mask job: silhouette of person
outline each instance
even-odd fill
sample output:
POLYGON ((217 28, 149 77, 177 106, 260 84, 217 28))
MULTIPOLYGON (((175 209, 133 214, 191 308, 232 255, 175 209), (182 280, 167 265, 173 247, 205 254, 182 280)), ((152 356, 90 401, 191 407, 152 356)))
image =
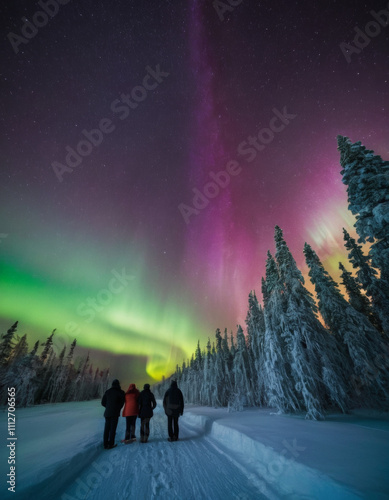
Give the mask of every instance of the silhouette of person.
POLYGON ((144 384, 144 390, 140 393, 138 401, 139 405, 139 416, 141 419, 141 438, 140 443, 147 443, 150 431, 149 426, 149 422, 153 415, 153 411, 157 405, 155 398, 153 394, 150 390, 150 384, 144 384))
POLYGON ((116 431, 121 409, 125 402, 125 394, 120 385, 119 380, 113 380, 111 388, 107 390, 103 396, 101 403, 105 408, 104 416, 105 418, 105 425, 103 439, 104 448, 107 449, 115 448, 115 439, 116 431))
POLYGON ((135 432, 136 425, 136 421, 138 414, 138 399, 140 393, 135 384, 130 384, 128 389, 125 395, 125 404, 123 409, 122 416, 126 418, 126 430, 124 442, 136 439, 135 432))
POLYGON ((178 422, 179 416, 183 415, 184 407, 184 402, 183 395, 181 391, 178 387, 177 382, 173 380, 170 387, 166 392, 164 396, 163 403, 164 409, 166 414, 168 418, 168 441, 177 441, 179 437, 179 427, 178 422))

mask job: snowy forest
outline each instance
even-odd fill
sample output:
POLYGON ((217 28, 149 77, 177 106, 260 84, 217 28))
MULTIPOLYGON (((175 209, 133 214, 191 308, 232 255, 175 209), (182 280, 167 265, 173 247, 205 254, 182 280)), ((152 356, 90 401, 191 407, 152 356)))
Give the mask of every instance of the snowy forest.
POLYGON ((302 273, 298 268, 279 227, 275 228, 275 256, 268 252, 266 263, 266 275, 262 280, 263 305, 259 304, 254 290, 249 293, 245 333, 239 324, 236 335, 217 329, 214 342, 209 339, 205 349, 198 344, 194 354, 168 379, 153 388, 160 397, 170 384, 171 379, 177 380, 187 402, 215 406, 226 406, 231 409, 240 410, 245 406, 273 407, 280 413, 305 412, 308 419, 323 419, 327 411, 337 410, 345 413, 356 406, 389 410, 389 163, 358 142, 353 144, 347 137, 338 136, 342 181, 347 186, 348 208, 356 219, 355 227, 359 238, 357 242, 344 228, 344 244, 354 273, 349 272, 340 262, 341 279, 347 298, 343 295, 339 286, 324 268, 318 256, 309 244, 305 243, 303 251, 317 299, 306 289, 302 273), (362 244, 368 244, 368 254, 364 253, 362 244))
POLYGON ((65 345, 58 356, 53 347, 54 330, 42 345, 42 352, 37 354, 41 343, 37 340, 32 350, 28 353, 27 333, 20 338, 17 334, 18 321, 9 328, 6 334, 1 336, 0 349, 0 405, 5 405, 8 397, 7 387, 17 387, 18 401, 18 406, 23 407, 36 404, 88 400, 101 397, 107 388, 109 372, 108 368, 101 372, 98 367, 94 370, 88 355, 75 361, 74 354, 76 343, 76 339, 72 342, 67 353, 65 345))

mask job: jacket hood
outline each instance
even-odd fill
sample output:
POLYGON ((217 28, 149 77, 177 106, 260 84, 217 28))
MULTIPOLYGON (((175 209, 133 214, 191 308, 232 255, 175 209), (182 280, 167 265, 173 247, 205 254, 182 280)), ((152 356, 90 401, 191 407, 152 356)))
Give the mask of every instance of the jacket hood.
POLYGON ((144 384, 144 390, 150 390, 150 384, 144 384))
POLYGON ((120 389, 120 383, 118 379, 114 379, 112 382, 112 387, 119 387, 120 389))
POLYGON ((173 388, 177 388, 178 386, 177 385, 177 381, 173 380, 171 383, 171 387, 173 388))
POLYGON ((128 388, 127 393, 131 392, 135 392, 137 391, 136 384, 130 384, 128 388))

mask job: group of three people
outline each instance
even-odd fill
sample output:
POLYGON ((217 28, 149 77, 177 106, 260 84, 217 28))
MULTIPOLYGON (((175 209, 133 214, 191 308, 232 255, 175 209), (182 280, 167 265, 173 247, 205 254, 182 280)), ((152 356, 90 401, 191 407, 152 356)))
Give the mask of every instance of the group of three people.
MULTIPOLYGON (((121 441, 127 444, 136 440, 135 432, 137 416, 141 419, 140 439, 141 443, 147 443, 150 432, 149 423, 153 415, 153 411, 157 405, 154 395, 150 390, 150 384, 145 384, 142 392, 137 389, 135 384, 130 384, 126 393, 121 389, 119 380, 115 379, 112 383, 111 388, 106 391, 102 399, 101 403, 105 408, 104 416, 105 422, 103 441, 105 449, 110 449, 116 446, 115 441, 116 431, 120 415, 120 411, 124 405, 122 416, 126 418, 126 427, 125 438, 121 441)), ((176 381, 172 381, 170 387, 164 395, 163 404, 165 412, 168 418, 168 441, 178 441, 179 429, 178 422, 179 416, 183 414, 184 408, 184 401, 182 393, 178 387, 176 381)))

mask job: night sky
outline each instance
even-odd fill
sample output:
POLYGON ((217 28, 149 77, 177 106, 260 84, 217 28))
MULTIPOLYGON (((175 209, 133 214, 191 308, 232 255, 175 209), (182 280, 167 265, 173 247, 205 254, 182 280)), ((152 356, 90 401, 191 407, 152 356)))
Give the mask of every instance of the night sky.
POLYGON ((274 225, 279 225, 300 268, 307 274, 302 251, 305 240, 317 251, 328 271, 337 279, 339 259, 345 262, 342 227, 353 233, 354 220, 347 208, 346 190, 341 181, 336 135, 345 135, 388 159, 388 28, 379 25, 370 12, 389 8, 386 2, 324 1, 231 1, 214 3, 210 0, 165 1, 125 0, 62 0, 62 4, 14 0, 0 6, 2 29, 1 58, 1 117, 0 324, 2 332, 19 319, 19 334, 27 333, 30 342, 45 338, 57 327, 56 350, 77 336, 80 354, 90 350, 93 359, 123 381, 142 383, 167 375, 194 351, 198 338, 203 346, 218 326, 235 332, 237 323, 244 325, 249 290, 255 289, 259 298, 267 250, 274 251, 274 225), (359 28, 372 34, 356 42, 367 46, 350 51, 359 28), (46 3, 53 16, 38 13, 46 3))

